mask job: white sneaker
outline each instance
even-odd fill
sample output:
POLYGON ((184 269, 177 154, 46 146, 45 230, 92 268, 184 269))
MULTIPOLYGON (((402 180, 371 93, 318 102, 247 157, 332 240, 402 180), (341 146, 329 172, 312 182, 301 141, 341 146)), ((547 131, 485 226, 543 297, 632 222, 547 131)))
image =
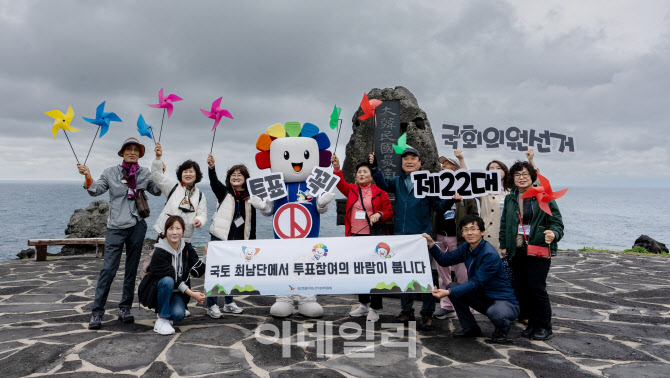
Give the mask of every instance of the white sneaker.
MULTIPOLYGON (((172 320, 168 320, 170 325, 173 325, 173 321, 172 320)), ((157 313, 157 319, 161 319, 159 315, 157 313)))
POLYGON ((185 317, 189 317, 191 314, 189 310, 185 310, 185 317))
POLYGON ((377 322, 379 319, 379 315, 378 311, 375 310, 370 308, 367 317, 367 321, 373 322, 377 322))
POLYGON ((353 317, 361 317, 366 315, 370 311, 369 304, 360 304, 358 308, 350 312, 349 315, 353 317))
POLYGON ((223 315, 222 314, 218 305, 216 304, 214 304, 207 309, 207 314, 211 317, 217 319, 221 317, 223 315))
POLYGON ((170 325, 170 323, 167 319, 159 318, 156 321, 154 329, 155 332, 162 335, 170 335, 175 333, 175 332, 174 328, 170 325))
POLYGON ((241 313, 244 311, 243 309, 237 306, 235 302, 231 302, 230 304, 225 304, 223 308, 223 312, 228 313, 240 314, 241 313))

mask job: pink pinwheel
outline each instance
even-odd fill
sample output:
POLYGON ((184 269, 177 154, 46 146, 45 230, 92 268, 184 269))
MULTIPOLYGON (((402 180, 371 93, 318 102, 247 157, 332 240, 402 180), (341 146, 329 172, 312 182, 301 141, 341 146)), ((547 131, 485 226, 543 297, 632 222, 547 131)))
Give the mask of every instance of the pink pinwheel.
POLYGON ((173 111, 173 102, 184 100, 175 94, 171 94, 166 97, 164 95, 163 88, 161 88, 159 92, 159 104, 149 104, 150 107, 155 108, 163 108, 167 110, 168 119, 170 117, 173 111))
POLYGON ((537 187, 530 188, 526 191, 522 197, 522 199, 536 197, 539 208, 552 217, 552 213, 548 204, 549 201, 554 200, 560 198, 567 192, 568 188, 555 192, 552 189, 549 180, 543 176, 538 173, 537 176, 540 180, 541 186, 537 187))
POLYGON ((207 111, 201 108, 200 110, 205 117, 215 120, 213 127, 211 131, 214 131, 217 127, 222 117, 226 117, 232 119, 234 118, 229 111, 225 109, 220 108, 222 97, 220 97, 213 102, 211 106, 211 110, 207 111))

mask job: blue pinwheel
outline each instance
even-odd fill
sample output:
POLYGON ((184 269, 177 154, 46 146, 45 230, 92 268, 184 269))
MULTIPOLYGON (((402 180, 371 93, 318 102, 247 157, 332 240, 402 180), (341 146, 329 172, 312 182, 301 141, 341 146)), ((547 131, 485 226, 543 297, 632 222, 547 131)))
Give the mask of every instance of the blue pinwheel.
POLYGON ((92 143, 87 154, 84 165, 85 165, 93 145, 97 136, 98 132, 100 132, 100 138, 105 135, 108 130, 111 121, 122 122, 122 121, 115 113, 111 112, 104 112, 105 100, 96 108, 96 119, 81 117, 86 121, 93 124, 98 125, 98 128, 95 135, 92 143))
POLYGON ((96 108, 96 118, 94 119, 83 117, 82 118, 86 121, 93 124, 98 125, 101 130, 100 134, 100 138, 105 135, 108 130, 111 121, 122 122, 122 121, 115 113, 111 112, 104 112, 105 100, 96 108))
POLYGON ((141 136, 145 136, 150 138, 155 141, 153 137, 153 130, 152 132, 153 127, 152 126, 147 124, 144 119, 141 113, 137 121, 137 125, 138 131, 141 136))

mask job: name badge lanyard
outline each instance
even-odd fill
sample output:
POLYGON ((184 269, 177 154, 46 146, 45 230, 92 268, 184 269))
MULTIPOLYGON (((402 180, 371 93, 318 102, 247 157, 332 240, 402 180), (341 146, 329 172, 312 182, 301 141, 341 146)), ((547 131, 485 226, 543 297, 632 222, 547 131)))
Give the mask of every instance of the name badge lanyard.
MULTIPOLYGON (((517 215, 518 215, 522 231, 526 245, 528 245, 528 242, 527 237, 525 231, 525 229, 520 212, 521 209, 517 201, 517 205, 519 209, 518 211, 517 209, 517 215)), ((532 199, 533 198, 529 199, 531 204, 531 210, 529 216, 530 214, 530 220, 532 223, 532 199)), ((529 230, 530 232, 530 228, 529 226, 529 230)))
MULTIPOLYGON (((352 235, 355 235, 367 228, 369 228, 371 233, 372 229, 370 227, 370 220, 367 214, 363 201, 364 201, 360 186, 358 186, 359 190, 359 197, 360 203, 364 213, 365 213, 366 225, 355 232, 352 232, 352 235)), ((370 191, 371 189, 371 184, 367 191, 366 193, 370 191)))

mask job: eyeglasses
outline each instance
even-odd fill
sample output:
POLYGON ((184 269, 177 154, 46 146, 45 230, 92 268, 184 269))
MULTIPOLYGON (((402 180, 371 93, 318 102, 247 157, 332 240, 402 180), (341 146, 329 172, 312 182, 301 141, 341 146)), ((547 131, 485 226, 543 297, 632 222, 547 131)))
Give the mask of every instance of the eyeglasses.
POLYGON ((243 178, 244 176, 245 175, 241 174, 234 173, 233 175, 232 173, 230 177, 233 178, 243 178))
POLYGON ((475 233, 481 230, 479 230, 479 228, 472 227, 474 228, 463 228, 462 231, 463 234, 475 233))
POLYGON ((141 149, 138 147, 135 146, 131 147, 127 147, 124 149, 130 152, 141 152, 141 149))
POLYGON ((530 173, 526 172, 518 172, 514 174, 514 177, 517 178, 526 177, 524 178, 530 177, 530 173))

